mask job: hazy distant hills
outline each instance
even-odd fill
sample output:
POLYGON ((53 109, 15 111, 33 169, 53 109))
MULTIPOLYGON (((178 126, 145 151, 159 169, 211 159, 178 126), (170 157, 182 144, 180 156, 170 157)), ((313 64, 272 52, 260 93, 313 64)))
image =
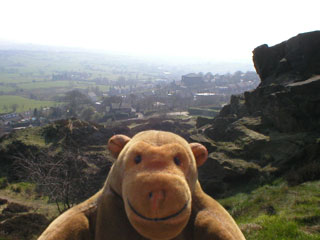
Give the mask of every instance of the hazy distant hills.
POLYGON ((128 54, 124 52, 118 52, 108 51, 96 49, 88 49, 72 47, 54 46, 39 45, 35 44, 27 43, 20 43, 8 41, 0 40, 0 51, 2 50, 9 51, 7 50, 16 51, 31 51, 54 52, 78 52, 90 54, 103 54, 119 58, 125 62, 128 60, 132 60, 141 62, 145 62, 152 65, 157 65, 161 64, 168 65, 175 69, 181 71, 181 74, 186 74, 192 72, 209 72, 221 74, 226 73, 232 73, 240 70, 244 72, 249 71, 254 71, 254 68, 251 59, 246 59, 237 61, 233 60, 228 61, 224 60, 211 60, 216 58, 212 55, 212 59, 204 58, 203 59, 199 58, 188 57, 170 56, 166 57, 162 56, 154 56, 136 55, 128 54))
POLYGON ((79 48, 61 47, 53 46, 41 45, 29 43, 20 43, 2 40, 0 40, 0 50, 20 50, 39 51, 71 51, 73 50, 82 51, 84 50, 79 48))

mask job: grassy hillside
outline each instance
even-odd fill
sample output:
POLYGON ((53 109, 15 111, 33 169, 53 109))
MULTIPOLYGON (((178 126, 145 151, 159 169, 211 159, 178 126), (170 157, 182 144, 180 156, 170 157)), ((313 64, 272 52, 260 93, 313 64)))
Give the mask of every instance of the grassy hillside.
POLYGON ((231 197, 219 200, 234 217, 240 226, 245 235, 248 240, 298 240, 320 240, 320 181, 310 182, 306 182, 300 185, 294 186, 290 186, 284 181, 278 180, 270 184, 262 186, 248 193, 241 193, 231 197))
POLYGON ((13 131, 10 135, 10 137, 1 139, 0 149, 5 149, 11 144, 17 141, 18 141, 29 147, 31 146, 42 147, 50 147, 50 143, 47 143, 43 135, 43 128, 39 127, 34 127, 30 128, 26 128, 22 130, 17 131, 13 131))
POLYGON ((0 240, 35 240, 50 222, 50 220, 54 218, 59 214, 55 203, 48 203, 48 198, 38 193, 34 184, 23 182, 8 184, 6 178, 0 178, 0 198, 1 202, 0 209, 1 214, 0 215, 1 220, 0 227, 0 240))

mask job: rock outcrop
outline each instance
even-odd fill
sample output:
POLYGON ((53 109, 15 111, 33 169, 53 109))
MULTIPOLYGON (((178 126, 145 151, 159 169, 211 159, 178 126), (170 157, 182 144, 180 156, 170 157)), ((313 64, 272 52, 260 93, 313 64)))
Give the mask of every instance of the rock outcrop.
POLYGON ((320 31, 315 31, 313 32, 303 33, 281 43, 271 47, 265 44, 254 49, 253 54, 253 59, 255 68, 261 79, 261 85, 269 85, 272 83, 288 83, 294 81, 301 81, 309 78, 313 75, 320 74, 320 50, 319 46, 320 40, 320 31))
POLYGON ((216 118, 202 128, 204 134, 195 135, 191 138, 203 143, 211 152, 209 161, 200 169, 199 177, 208 192, 212 195, 226 194, 228 190, 249 185, 267 181, 276 176, 284 176, 293 183, 320 178, 320 35, 320 31, 304 33, 272 47, 265 45, 260 46, 253 51, 253 59, 256 70, 261 79, 261 83, 255 90, 231 97, 230 104, 224 107, 216 118))

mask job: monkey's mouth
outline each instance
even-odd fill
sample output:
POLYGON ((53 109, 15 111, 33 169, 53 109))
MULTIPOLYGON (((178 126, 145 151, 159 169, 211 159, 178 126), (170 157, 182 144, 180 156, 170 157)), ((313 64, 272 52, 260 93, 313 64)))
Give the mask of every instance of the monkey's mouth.
POLYGON ((180 210, 173 214, 165 217, 159 218, 150 218, 143 215, 136 210, 132 205, 128 199, 128 204, 130 208, 136 215, 145 220, 158 222, 161 221, 165 221, 173 218, 176 217, 182 213, 187 207, 189 203, 189 199, 185 204, 180 210))

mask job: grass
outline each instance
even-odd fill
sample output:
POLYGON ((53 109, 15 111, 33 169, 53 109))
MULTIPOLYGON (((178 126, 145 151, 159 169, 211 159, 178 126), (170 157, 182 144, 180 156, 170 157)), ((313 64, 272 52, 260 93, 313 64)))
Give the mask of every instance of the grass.
POLYGON ((21 84, 16 85, 19 87, 19 88, 28 90, 31 89, 48 88, 50 88, 55 87, 53 88, 60 87, 70 87, 71 83, 72 85, 71 81, 45 81, 43 82, 33 82, 21 84))
POLYGON ((26 182, 18 182, 9 184, 4 188, 0 189, 0 198, 6 199, 10 202, 14 202, 22 204, 31 207, 33 211, 38 213, 43 214, 49 219, 51 219, 59 214, 55 203, 48 203, 48 197, 40 195, 36 192, 36 188, 35 184, 30 183, 26 182))
POLYGON ((247 239, 255 239, 272 240, 276 239, 283 240, 299 239, 308 240, 320 240, 320 181, 312 182, 307 182, 297 186, 291 187, 284 181, 278 180, 272 184, 263 186, 249 193, 241 193, 225 199, 221 199, 220 203, 225 206, 241 227, 247 239))
POLYGON ((0 82, 5 83, 14 83, 18 84, 36 81, 50 80, 53 74, 66 71, 71 72, 85 72, 90 74, 89 80, 99 77, 106 77, 112 81, 116 80, 121 76, 125 75, 127 79, 133 79, 138 78, 139 80, 154 79, 158 77, 158 74, 154 74, 151 72, 146 73, 141 70, 141 63, 136 61, 136 59, 125 56, 119 56, 101 53, 77 52, 73 52, 37 51, 24 51, 14 52, 0 51, 0 82))
POLYGON ((271 240, 277 239, 278 240, 313 240, 320 239, 320 236, 312 235, 308 233, 301 231, 297 223, 289 220, 284 217, 274 216, 269 216, 263 215, 265 216, 261 216, 257 219, 257 223, 263 227, 258 231, 252 232, 251 234, 247 234, 246 239, 251 240, 261 239, 266 240, 270 239, 271 240))
POLYGON ((14 132, 11 133, 12 137, 4 140, 1 143, 0 147, 2 148, 6 148, 6 146, 10 144, 14 141, 19 141, 23 143, 24 145, 29 146, 45 147, 46 148, 50 146, 45 142, 45 138, 42 135, 43 132, 41 127, 34 127, 32 128, 27 128, 14 132))
POLYGON ((16 110, 16 112, 21 112, 31 110, 29 109, 33 110, 34 108, 49 107, 58 105, 58 103, 57 102, 49 101, 42 101, 24 98, 24 97, 9 95, 2 95, 4 96, 0 96, 0 114, 3 113, 11 112, 12 110, 12 106, 15 104, 19 105, 18 106, 16 110))
POLYGON ((12 92, 16 90, 17 89, 9 86, 0 85, 0 92, 5 92, 3 93, 12 92))
POLYGON ((17 86, 21 89, 29 90, 51 88, 82 88, 84 89, 90 87, 99 87, 99 89, 103 91, 107 91, 109 88, 109 86, 105 85, 97 85, 93 82, 88 81, 82 82, 84 81, 44 81, 42 82, 29 82, 31 83, 18 84, 17 86))

